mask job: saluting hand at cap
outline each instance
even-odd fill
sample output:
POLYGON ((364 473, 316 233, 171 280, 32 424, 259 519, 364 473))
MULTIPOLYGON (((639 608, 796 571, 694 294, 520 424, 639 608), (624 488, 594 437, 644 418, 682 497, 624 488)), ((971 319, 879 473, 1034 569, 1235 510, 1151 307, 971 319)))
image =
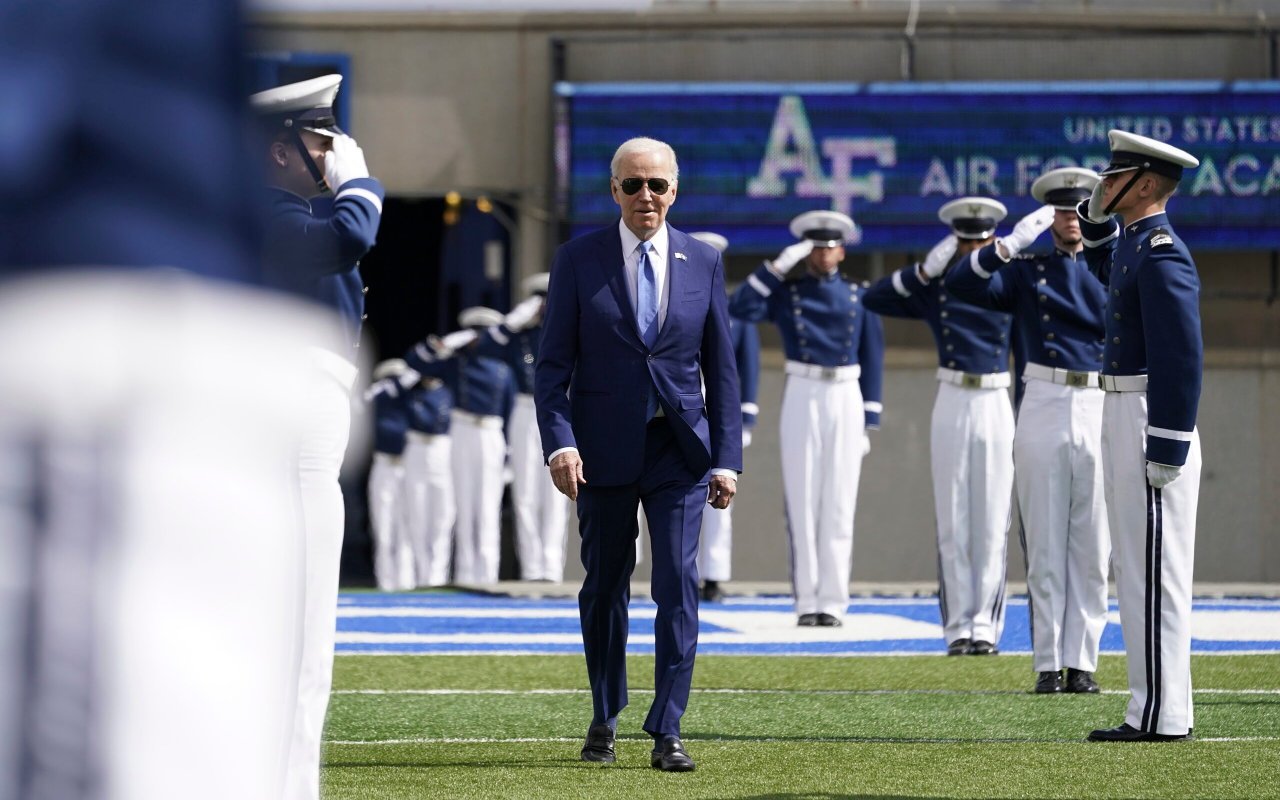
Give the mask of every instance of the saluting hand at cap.
POLYGON ((957 250, 958 239, 953 233, 938 242, 929 252, 921 265, 921 272, 929 279, 935 278, 942 274, 957 250))
POLYGON ((326 153, 324 160, 325 181, 331 191, 336 193, 341 186, 351 180, 370 177, 363 152, 354 139, 347 135, 334 137, 331 150, 326 153))
POLYGON ((813 240, 806 239, 802 241, 787 247, 773 261, 770 266, 773 271, 780 276, 784 276, 797 264, 809 255, 814 246, 813 240))

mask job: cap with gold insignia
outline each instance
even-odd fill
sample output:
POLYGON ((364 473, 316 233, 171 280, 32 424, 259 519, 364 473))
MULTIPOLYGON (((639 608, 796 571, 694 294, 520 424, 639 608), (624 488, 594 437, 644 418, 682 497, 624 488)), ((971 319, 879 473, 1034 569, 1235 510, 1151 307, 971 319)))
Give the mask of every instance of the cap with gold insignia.
POLYGON ((861 238, 861 233, 854 221, 847 215, 836 211, 824 210, 815 210, 798 215, 790 222, 790 232, 798 239, 812 240, 814 248, 831 248, 847 244, 857 244, 861 238))
POLYGON ((546 295, 548 291, 550 274, 546 272, 541 272, 526 277, 522 282, 522 288, 526 297, 530 297, 534 295, 546 295))
POLYGON ((691 233, 690 236, 714 248, 721 253, 725 252, 728 246, 728 240, 723 236, 713 232, 700 231, 691 233))
POLYGON ((458 319, 459 324, 465 328, 477 327, 486 328, 501 324, 505 316, 500 312, 491 308, 480 306, 466 308, 460 312, 458 319))
POLYGON ((1088 169, 1073 167, 1066 167, 1049 171, 1040 176, 1031 186, 1031 194, 1038 203, 1051 205, 1060 210, 1075 210, 1080 202, 1090 197, 1091 192, 1100 179, 1096 173, 1088 169))
POLYGON ((330 137, 343 136, 343 131, 337 126, 333 105, 343 77, 338 74, 331 74, 258 92, 249 98, 250 108, 269 124, 274 122, 278 127, 304 130, 330 137))
POLYGON ((407 364, 403 359, 395 358, 391 358, 378 363, 373 369, 372 376, 374 380, 397 376, 403 374, 408 369, 407 364))
POLYGON ((983 240, 993 235, 997 224, 1007 216, 1007 209, 1002 203, 990 198, 971 196, 957 199, 944 204, 938 212, 939 219, 950 226, 957 237, 962 239, 983 240))
POLYGON ((1177 181, 1181 179, 1184 168, 1193 168, 1199 165, 1198 159, 1183 150, 1157 140, 1113 128, 1109 131, 1108 137, 1111 154, 1111 161, 1108 167, 1099 173, 1103 176, 1135 170, 1148 170, 1177 181))

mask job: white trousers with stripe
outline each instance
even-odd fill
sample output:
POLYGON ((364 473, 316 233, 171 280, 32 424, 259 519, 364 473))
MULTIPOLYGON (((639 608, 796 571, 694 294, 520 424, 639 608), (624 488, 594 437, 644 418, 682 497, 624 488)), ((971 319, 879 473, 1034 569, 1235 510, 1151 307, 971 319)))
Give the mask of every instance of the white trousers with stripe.
POLYGON ((1114 556, 1113 565, 1126 652, 1130 693, 1125 722, 1140 730, 1164 734, 1183 735, 1194 726, 1190 666, 1192 578, 1197 505, 1201 472, 1201 452, 1198 432, 1193 432, 1186 463, 1179 477, 1159 491, 1148 486, 1145 470, 1145 445, 1147 413, 1146 392, 1106 393, 1104 408, 1102 441, 1106 499, 1114 556))
POLYGON ((415 562, 412 542, 408 534, 404 460, 402 456, 381 452, 374 452, 368 482, 368 502, 371 531, 374 545, 373 560, 374 572, 378 587, 384 591, 407 591, 416 587, 415 562))
POLYGON ((1007 540, 1012 500, 1014 419, 1006 388, 967 388, 940 382, 931 422, 931 458, 939 555, 940 599, 946 642, 965 638, 998 643, 1003 627, 1007 540))
POLYGON ((410 544, 414 554, 417 586, 443 586, 449 584, 453 545, 453 528, 456 517, 456 506, 451 459, 453 450, 452 437, 447 434, 430 435, 410 430, 404 454, 406 507, 405 520, 410 544))
POLYGON ((503 489, 503 469, 506 445, 498 417, 477 418, 471 414, 454 413, 451 430, 454 442, 453 473, 457 512, 455 531, 455 547, 456 553, 454 582, 461 584, 492 584, 498 581, 500 550, 500 524, 503 489))
POLYGON ((848 609, 857 495, 862 461, 862 441, 865 429, 863 400, 857 380, 834 382, 794 375, 787 376, 780 413, 780 447, 791 557, 791 574, 797 614, 826 613, 842 619, 848 609))
POLYGON ((1070 668, 1092 672, 1097 668, 1099 642, 1107 620, 1107 574, 1110 561, 1110 543, 1103 492, 1101 449, 1103 390, 1096 388, 1077 388, 1029 378, 1018 414, 1014 443, 1015 479, 1023 532, 1032 625, 1033 669, 1038 672, 1070 668))
POLYGON ((560 582, 563 578, 566 555, 567 524, 569 500, 556 489, 542 455, 541 443, 532 395, 517 394, 509 423, 512 478, 512 496, 516 529, 516 541, 522 579, 560 582))

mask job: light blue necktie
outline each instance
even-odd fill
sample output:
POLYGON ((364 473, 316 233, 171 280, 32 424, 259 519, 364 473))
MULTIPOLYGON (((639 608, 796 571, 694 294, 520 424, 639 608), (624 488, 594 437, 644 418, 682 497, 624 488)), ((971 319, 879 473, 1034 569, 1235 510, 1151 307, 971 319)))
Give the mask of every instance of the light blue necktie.
MULTIPOLYGON (((637 322, 642 339, 651 351, 656 341, 659 327, 658 322, 658 301, 655 272, 649 255, 652 245, 648 240, 639 244, 640 253, 637 274, 636 306, 637 322)), ((651 381, 647 399, 646 419, 651 419, 657 414, 659 407, 656 388, 651 381)))

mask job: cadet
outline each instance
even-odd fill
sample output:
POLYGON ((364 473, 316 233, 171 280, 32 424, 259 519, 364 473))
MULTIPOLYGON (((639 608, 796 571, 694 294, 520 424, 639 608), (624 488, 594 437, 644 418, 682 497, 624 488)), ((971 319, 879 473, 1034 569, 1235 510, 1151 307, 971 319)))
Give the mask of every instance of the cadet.
POLYGON ((1104 392, 1102 446, 1107 508, 1114 554, 1113 564, 1127 659, 1130 697, 1124 722, 1115 728, 1093 731, 1088 738, 1095 741, 1167 741, 1191 738, 1193 723, 1190 665, 1192 580, 1196 514, 1201 471, 1200 441, 1195 424, 1202 377, 1203 349, 1199 309, 1199 276, 1187 248, 1174 231, 1164 210, 1186 167, 1198 166, 1198 160, 1177 147, 1114 129, 1108 133, 1112 160, 1089 199, 1078 206, 1087 259, 1107 289, 1106 328, 1101 380, 1104 392), (1123 228, 1110 216, 1120 214, 1123 228))
POLYGON ((971 254, 968 263, 948 272, 944 288, 976 306, 1014 313, 1015 338, 1025 350, 1024 393, 1018 408, 1014 442, 1015 481, 1024 537, 1037 693, 1098 692, 1093 676, 1097 666, 1099 642, 1107 620, 1107 574, 1111 550, 1102 489, 1101 428, 1103 398, 1098 373, 1102 357, 1104 291, 1088 270, 1075 209, 1099 180, 1091 170, 1064 168, 1044 173, 1030 188, 1034 198, 1045 205, 1019 222, 1011 234, 971 254), (1021 253, 1048 227, 1055 250, 1046 256, 1021 253))
POLYGON ((407 392, 408 427, 405 454, 406 527, 414 554, 416 586, 442 586, 449 584, 453 545, 453 529, 457 510, 452 468, 453 441, 450 433, 454 399, 452 391, 439 377, 414 375, 415 381, 407 392))
POLYGON ((338 478, 349 435, 351 390, 357 374, 355 361, 365 298, 357 261, 373 246, 380 221, 384 193, 380 182, 370 177, 361 148, 336 126, 332 107, 342 76, 329 75, 256 93, 249 100, 269 138, 264 155, 270 193, 264 273, 272 285, 331 309, 341 320, 347 345, 344 353, 317 348, 312 352, 318 376, 309 407, 301 413, 310 430, 298 458, 298 480, 306 542, 306 581, 299 700, 285 798, 318 798, 321 735, 330 693, 344 509, 338 478), (314 215, 309 198, 327 191, 334 193, 330 214, 314 215))
POLYGON ((965 257, 991 242, 997 223, 1007 215, 1004 205, 984 197, 964 197, 943 205, 938 216, 953 232, 937 244, 921 264, 906 267, 879 281, 866 293, 866 307, 884 315, 920 319, 930 325, 939 355, 938 390, 931 421, 931 458, 939 555, 940 588, 939 598, 949 655, 986 655, 995 653, 1004 622, 1006 539, 1010 516, 1013 475, 1012 453, 1014 422, 1007 391, 1011 382, 1008 370, 1010 315, 988 311, 955 298, 937 279, 949 269, 969 268, 965 257))
POLYGON ((492 584, 498 581, 500 549, 500 522, 506 445, 504 430, 513 403, 514 385, 510 367, 503 361, 483 352, 475 340, 484 330, 503 324, 504 316, 498 311, 483 307, 470 307, 459 313, 459 324, 475 333, 471 343, 440 351, 432 358, 417 347, 407 359, 412 367, 421 374, 442 379, 452 390, 456 404, 452 412, 453 480, 457 504, 454 582, 464 584, 492 584))
POLYGON ((384 591, 410 590, 416 587, 414 555, 406 524, 405 466, 403 461, 408 423, 408 410, 404 391, 397 380, 408 369, 403 359, 389 359, 376 365, 372 375, 374 381, 365 398, 373 403, 375 426, 374 451, 368 481, 368 506, 374 545, 374 572, 378 587, 384 591))
POLYGON ((757 269, 733 295, 730 313, 748 322, 770 319, 779 327, 787 360, 780 428, 782 467, 792 562, 792 580, 800 626, 840 626, 848 607, 856 502, 862 459, 869 449, 866 429, 879 427, 884 339, 880 320, 864 308, 861 300, 867 290, 837 272, 845 254, 844 243, 857 231, 852 219, 837 211, 813 211, 797 216, 790 224, 791 233, 801 242, 786 247, 778 257, 757 269), (786 281, 787 274, 802 261, 806 270, 798 280, 786 281))
MULTIPOLYGON (((698 571, 703 580, 701 595, 703 600, 713 602, 721 601, 724 595, 719 583, 730 580, 731 573, 732 531, 732 506, 724 509, 706 508, 703 515, 698 563, 698 571)), ((740 385, 743 426, 743 450, 749 446, 759 409, 756 403, 759 380, 759 363, 760 341, 756 325, 731 317, 729 327, 737 364, 740 385)), ((725 237, 711 232, 693 232, 691 236, 715 248, 723 254, 729 244, 725 237)))

